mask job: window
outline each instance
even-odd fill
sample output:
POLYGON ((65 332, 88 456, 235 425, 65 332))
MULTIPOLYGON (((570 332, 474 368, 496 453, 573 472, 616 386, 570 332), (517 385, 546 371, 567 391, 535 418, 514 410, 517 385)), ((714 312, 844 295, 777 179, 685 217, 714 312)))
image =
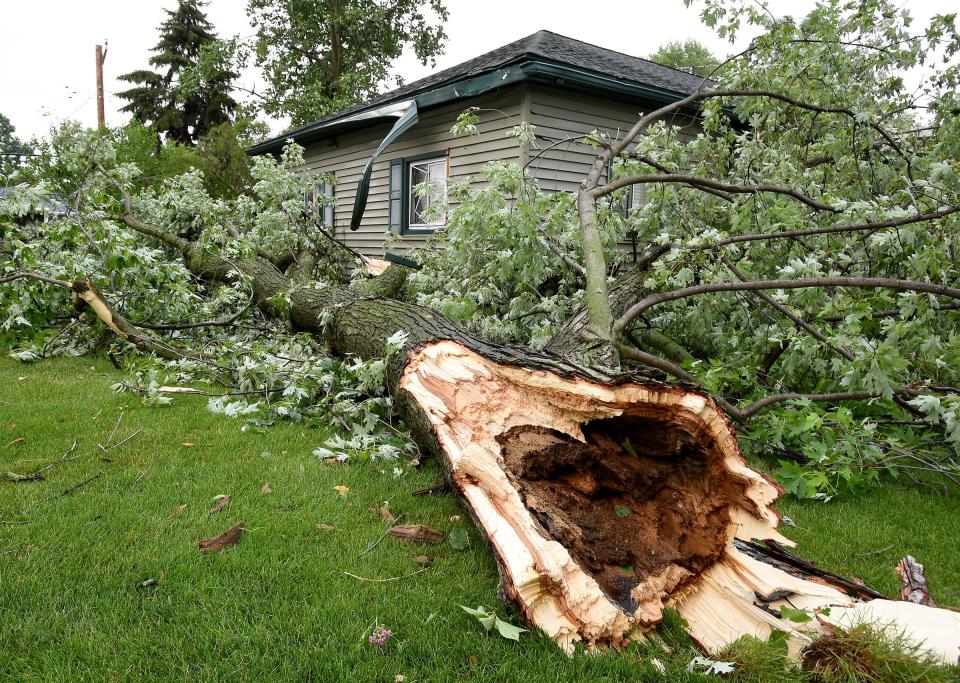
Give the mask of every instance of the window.
POLYGON ((305 199, 305 209, 308 216, 314 216, 316 221, 323 227, 330 228, 334 227, 334 210, 335 206, 334 193, 335 178, 333 173, 323 173, 316 177, 313 188, 307 192, 305 199))
POLYGON ((623 204, 624 208, 624 216, 628 217, 632 210, 639 208, 646 203, 646 186, 643 184, 636 184, 629 187, 623 204))
POLYGON ((409 204, 408 229, 435 229, 444 223, 443 216, 437 214, 443 210, 446 199, 446 158, 440 158, 423 160, 409 163, 408 178, 409 185, 408 190, 409 204))
MULTIPOLYGON (((624 218, 628 218, 633 210, 639 208, 646 203, 646 186, 642 183, 629 186, 618 191, 614 196, 612 209, 621 214, 624 218)), ((614 179, 613 162, 608 164, 607 173, 607 177, 608 181, 614 179)))
POLYGON ((395 160, 391 161, 389 178, 390 188, 389 228, 391 232, 406 234, 428 234, 445 224, 445 210, 447 194, 447 155, 438 156, 434 154, 395 160))

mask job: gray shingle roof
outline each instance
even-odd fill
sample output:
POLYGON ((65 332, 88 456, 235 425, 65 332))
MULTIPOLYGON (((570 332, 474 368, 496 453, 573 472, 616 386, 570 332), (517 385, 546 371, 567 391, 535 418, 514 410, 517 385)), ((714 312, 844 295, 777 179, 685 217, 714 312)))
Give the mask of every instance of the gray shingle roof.
MULTIPOLYGON (((339 111, 311 123, 309 127, 396 100, 408 97, 530 59, 538 59, 570 66, 686 95, 701 85, 703 78, 647 60, 607 49, 545 30, 542 30, 452 67, 445 69, 354 106, 339 111)), ((297 131, 289 131, 284 137, 295 135, 297 131)))

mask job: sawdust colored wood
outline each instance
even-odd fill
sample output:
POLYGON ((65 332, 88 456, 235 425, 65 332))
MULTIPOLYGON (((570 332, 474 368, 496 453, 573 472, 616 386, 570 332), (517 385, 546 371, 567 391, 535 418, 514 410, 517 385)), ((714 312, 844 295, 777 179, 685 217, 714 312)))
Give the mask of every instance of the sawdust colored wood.
MULTIPOLYGON (((825 607, 855 608, 859 600, 821 576, 805 575, 786 563, 776 566, 742 551, 743 541, 768 540, 776 547, 795 545, 776 530, 780 519, 771 506, 782 491, 779 486, 744 463, 731 425, 709 397, 698 392, 656 383, 608 383, 504 361, 495 361, 452 339, 424 344, 410 354, 397 386, 409 413, 421 412, 454 488, 488 540, 501 569, 503 597, 515 604, 525 621, 543 631, 569 652, 578 642, 590 646, 618 646, 639 638, 661 620, 664 608, 673 607, 688 621, 690 635, 712 653, 745 635, 766 637, 774 630, 786 631, 794 655, 816 635, 834 627, 820 618, 801 624, 777 617, 781 604, 816 615, 825 607)), ((915 614, 897 613, 914 627, 915 614)))

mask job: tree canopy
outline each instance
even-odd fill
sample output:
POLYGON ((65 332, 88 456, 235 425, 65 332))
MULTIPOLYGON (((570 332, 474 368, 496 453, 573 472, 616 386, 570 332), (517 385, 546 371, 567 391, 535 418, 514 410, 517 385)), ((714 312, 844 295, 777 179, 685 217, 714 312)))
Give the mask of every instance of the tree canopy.
MULTIPOLYGON (((262 68, 268 87, 262 98, 262 109, 274 117, 289 116, 294 125, 308 123, 332 112, 365 100, 379 93, 390 79, 392 63, 409 47, 424 65, 441 53, 446 35, 442 25, 449 15, 442 0, 324 0, 320 3, 298 0, 248 0, 247 11, 256 32, 254 51, 257 65, 262 68)), ((402 82, 398 76, 393 78, 399 86, 402 82)))
POLYGON ((708 76, 720 62, 709 50, 709 49, 698 41, 693 39, 682 41, 672 41, 661 45, 657 51, 648 56, 649 60, 699 76, 708 76))
POLYGON ((0 112, 0 176, 9 175, 23 164, 26 155, 31 153, 31 147, 15 136, 15 128, 8 118, 0 112))
POLYGON ((164 137, 186 145, 195 144, 199 138, 216 126, 230 121, 238 105, 231 93, 236 74, 225 60, 212 25, 207 18, 202 0, 179 0, 175 10, 165 10, 168 18, 159 26, 160 38, 149 61, 154 70, 144 69, 122 75, 118 78, 135 86, 116 94, 128 102, 121 110, 129 112, 140 122, 151 127, 164 137))

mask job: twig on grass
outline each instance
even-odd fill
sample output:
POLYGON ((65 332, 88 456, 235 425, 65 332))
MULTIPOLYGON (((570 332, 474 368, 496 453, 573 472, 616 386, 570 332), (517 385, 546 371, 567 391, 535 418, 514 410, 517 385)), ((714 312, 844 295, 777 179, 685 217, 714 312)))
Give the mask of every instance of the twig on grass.
POLYGON ((369 552, 377 546, 389 533, 391 528, 395 526, 406 513, 400 513, 388 526, 388 527, 378 539, 357 556, 361 557, 369 552))
POLYGON ((102 476, 103 471, 100 471, 84 480, 68 488, 56 495, 51 497, 51 500, 69 495, 77 490, 102 476))
POLYGON ((892 544, 880 549, 859 554, 855 555, 859 558, 863 558, 875 555, 881 554, 895 547, 892 544))
MULTIPOLYGON (((126 443, 142 432, 144 428, 141 427, 133 433, 121 441, 116 444, 112 445, 105 446, 98 444, 102 451, 106 452, 107 451, 118 448, 126 443)), ((108 444, 110 443, 108 440, 108 444)))
POLYGON ((149 464, 138 476, 130 486, 128 490, 132 490, 147 474, 153 467, 156 462, 157 458, 155 456, 149 464))
POLYGON ((80 456, 67 457, 77 448, 78 442, 75 438, 70 448, 58 460, 24 475, 8 472, 6 476, 7 480, 15 483, 33 481, 41 481, 45 480, 44 472, 57 465, 79 457, 80 456))
POLYGON ((427 571, 430 568, 424 568, 405 575, 392 577, 381 579, 372 579, 353 574, 345 571, 344 574, 358 580, 374 583, 382 583, 395 581, 411 577, 417 574, 427 571))
POLYGON ((108 440, 108 444, 110 444, 115 436, 118 429, 122 420, 123 412, 121 411, 119 415, 116 423, 114 427, 108 440))

